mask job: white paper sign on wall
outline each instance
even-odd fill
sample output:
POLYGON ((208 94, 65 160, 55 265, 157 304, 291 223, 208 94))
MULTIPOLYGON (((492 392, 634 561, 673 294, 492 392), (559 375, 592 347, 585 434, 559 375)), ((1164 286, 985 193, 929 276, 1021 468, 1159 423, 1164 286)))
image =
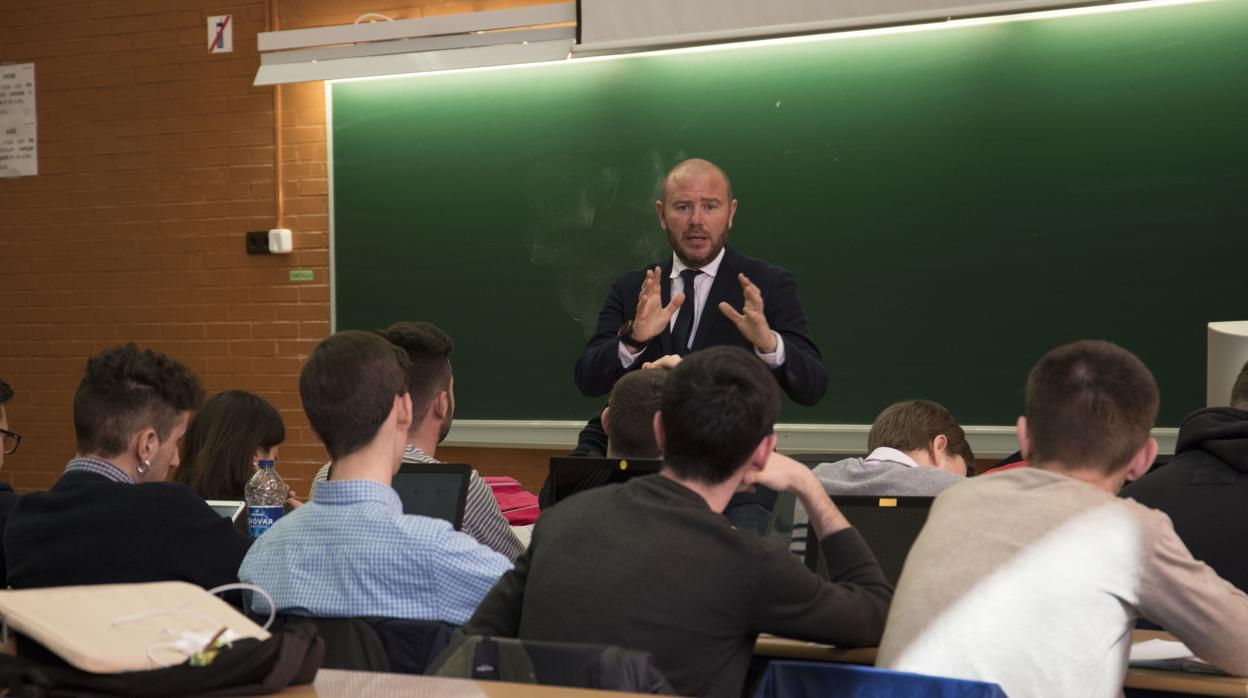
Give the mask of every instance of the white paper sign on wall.
POLYGON ((37 120, 35 98, 35 84, 34 63, 0 65, 0 178, 37 175, 38 171, 37 142, 37 120))
POLYGON ((227 53, 233 51, 233 28, 232 15, 208 16, 207 25, 209 42, 208 49, 209 53, 227 53))

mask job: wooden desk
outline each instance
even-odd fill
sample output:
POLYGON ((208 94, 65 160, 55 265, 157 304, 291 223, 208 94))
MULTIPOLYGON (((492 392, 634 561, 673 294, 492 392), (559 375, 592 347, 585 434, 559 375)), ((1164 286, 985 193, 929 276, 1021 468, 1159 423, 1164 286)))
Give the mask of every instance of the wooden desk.
POLYGON ((525 684, 364 672, 321 669, 314 684, 288 688, 276 694, 281 698, 358 698, 362 696, 373 698, 507 698, 626 698, 643 694, 554 687, 525 684))
MULTIPOLYGON (((1128 668, 1124 681, 1125 688, 1184 693, 1196 695, 1248 697, 1248 678, 1137 668, 1128 668)), ((763 657, 820 661, 857 664, 873 664, 876 657, 876 648, 839 648, 821 644, 765 635, 760 635, 756 643, 755 655, 763 657)), ((1137 630, 1133 632, 1133 642, 1139 642, 1155 638, 1173 640, 1172 636, 1165 632, 1137 630)))

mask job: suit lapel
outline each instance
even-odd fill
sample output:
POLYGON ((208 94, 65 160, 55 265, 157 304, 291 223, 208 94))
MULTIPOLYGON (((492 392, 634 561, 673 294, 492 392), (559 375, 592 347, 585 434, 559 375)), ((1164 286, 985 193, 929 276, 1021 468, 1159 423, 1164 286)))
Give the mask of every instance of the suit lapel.
POLYGON ((724 317, 718 307, 720 302, 727 301, 740 311, 739 302, 734 302, 734 288, 740 296, 740 284, 736 277, 739 271, 736 255, 732 249, 726 247, 724 256, 714 279, 701 315, 692 345, 692 351, 703 348, 713 328, 724 317))

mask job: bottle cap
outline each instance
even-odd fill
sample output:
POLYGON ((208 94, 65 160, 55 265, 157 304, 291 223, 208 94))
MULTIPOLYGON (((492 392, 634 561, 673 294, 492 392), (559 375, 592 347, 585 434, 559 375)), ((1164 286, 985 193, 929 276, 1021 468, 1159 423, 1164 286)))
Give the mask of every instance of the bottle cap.
POLYGON ((275 461, 270 459, 263 459, 258 461, 258 468, 274 468, 275 464, 275 461))

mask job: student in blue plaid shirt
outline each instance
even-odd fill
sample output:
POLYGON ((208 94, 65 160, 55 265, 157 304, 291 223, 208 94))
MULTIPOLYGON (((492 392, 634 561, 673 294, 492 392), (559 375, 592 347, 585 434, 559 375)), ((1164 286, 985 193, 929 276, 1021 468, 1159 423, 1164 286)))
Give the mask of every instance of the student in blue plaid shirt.
POLYGON ((408 389, 409 360, 404 352, 374 333, 347 330, 328 337, 310 355, 300 375, 300 395, 310 423, 334 461, 333 479, 319 485, 308 503, 280 519, 255 542, 240 568, 240 579, 267 589, 281 612, 324 617, 376 616, 464 623, 511 562, 442 520, 403 514, 401 501, 390 483, 400 464, 414 412, 408 389))

